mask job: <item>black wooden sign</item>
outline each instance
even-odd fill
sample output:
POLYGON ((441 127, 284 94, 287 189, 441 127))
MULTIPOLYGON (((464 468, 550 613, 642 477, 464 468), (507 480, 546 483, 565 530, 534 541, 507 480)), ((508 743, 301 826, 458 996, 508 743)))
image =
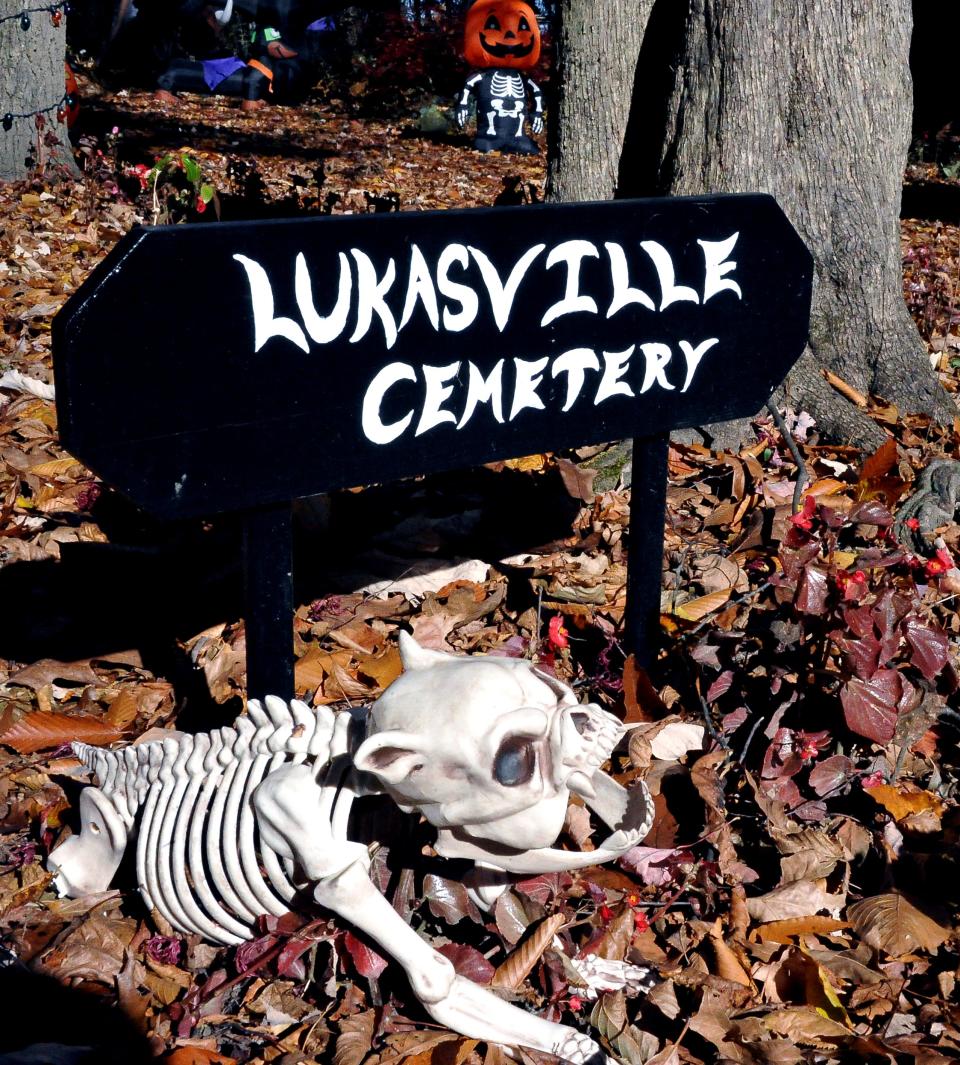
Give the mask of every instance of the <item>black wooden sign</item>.
MULTIPOLYGON (((254 540, 284 537, 290 500, 324 491, 627 437, 653 441, 638 448, 635 504, 647 494, 643 526, 657 526, 654 543, 632 526, 634 557, 643 538, 656 554, 656 582, 658 588, 667 437, 671 429, 753 415, 799 357, 807 337, 812 268, 810 255, 771 196, 742 195, 136 229, 120 243, 54 319, 54 355, 60 432, 64 446, 100 476, 157 517, 178 518, 232 511, 252 512, 247 525, 254 540)), ((268 633, 283 627, 289 650, 289 601, 267 585, 290 580, 283 560, 249 580, 268 633)))

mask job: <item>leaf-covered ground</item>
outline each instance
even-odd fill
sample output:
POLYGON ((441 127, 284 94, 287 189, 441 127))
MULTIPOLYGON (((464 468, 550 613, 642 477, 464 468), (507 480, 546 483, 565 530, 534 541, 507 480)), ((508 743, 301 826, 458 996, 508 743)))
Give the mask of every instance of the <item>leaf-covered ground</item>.
MULTIPOLYGON (((620 645, 630 493, 604 454, 531 456, 482 470, 314 501, 298 510, 297 690, 313 704, 371 701, 399 673, 398 630, 434 648, 531 656, 636 727, 610 768, 625 785, 642 776, 657 798, 655 829, 620 865, 522 881, 482 914, 432 853, 423 826, 398 821, 383 832, 372 875, 400 913, 469 976, 533 1011, 588 1029, 623 1062, 950 1061, 960 1054, 958 903, 960 899, 957 673, 960 526, 945 521, 934 542, 917 543, 910 509, 892 521, 931 459, 958 456, 960 435, 846 390, 888 430, 889 442, 872 456, 821 441, 805 412, 786 412, 810 485, 794 510, 797 467, 788 442, 768 418, 738 455, 672 447, 662 602, 663 652, 649 679, 624 658, 620 645), (570 960, 590 956, 652 968, 654 988, 599 991, 584 984, 570 960)), ((100 96, 88 85, 83 181, 2 186, 0 245, 0 599, 4 614, 0 690, 0 952, 4 1014, 0 1052, 28 1042, 98 1047, 94 1060, 131 1062, 158 1053, 175 1062, 334 1062, 338 1065, 500 1065, 502 1052, 437 1028, 415 1007, 397 968, 319 912, 263 921, 260 938, 238 949, 215 949, 147 912, 125 868, 116 891, 71 902, 55 897, 43 859, 75 822, 82 773, 65 743, 77 737, 101 745, 226 724, 243 709, 244 665, 237 530, 224 521, 161 529, 137 514, 59 448, 50 384, 50 317, 123 233, 156 212, 196 218, 198 189, 209 184, 218 194, 202 205, 227 217, 322 211, 449 208, 536 199, 543 185, 542 161, 481 158, 457 138, 357 116, 350 100, 246 114, 205 100, 164 112, 145 94, 100 96), (156 203, 140 178, 169 153, 156 203)), ((948 389, 958 391, 960 230, 916 219, 903 223, 905 293, 948 389)), ((563 845, 591 849, 595 830, 582 807, 571 807, 563 845)), ((161 278, 143 299, 163 298, 161 278)))

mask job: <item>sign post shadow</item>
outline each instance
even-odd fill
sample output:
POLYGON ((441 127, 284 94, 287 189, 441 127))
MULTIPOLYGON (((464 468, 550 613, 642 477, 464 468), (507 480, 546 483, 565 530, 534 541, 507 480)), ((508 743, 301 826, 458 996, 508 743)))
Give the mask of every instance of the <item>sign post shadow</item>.
POLYGON ((645 665, 653 653, 659 613, 669 431, 749 416, 761 409, 803 350, 807 337, 813 259, 773 199, 765 194, 685 198, 136 229, 123 239, 53 321, 59 431, 64 446, 101 478, 161 520, 240 513, 244 530, 249 695, 293 696, 291 503, 296 497, 632 437, 634 444, 625 644, 645 665))

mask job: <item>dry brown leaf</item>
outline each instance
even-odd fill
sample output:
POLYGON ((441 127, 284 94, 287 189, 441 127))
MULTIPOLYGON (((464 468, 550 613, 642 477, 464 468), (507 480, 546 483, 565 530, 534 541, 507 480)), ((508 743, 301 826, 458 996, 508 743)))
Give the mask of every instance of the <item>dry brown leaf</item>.
POLYGON ((358 656, 358 666, 360 673, 372 679, 381 688, 385 688, 397 678, 403 670, 398 647, 392 646, 379 656, 369 655, 358 656))
POLYGON ((879 784, 864 790, 890 813, 896 821, 900 821, 909 815, 931 811, 939 817, 943 812, 944 804, 936 795, 908 784, 897 785, 879 784))
POLYGON ((726 943, 723 938, 719 917, 709 932, 708 937, 714 952, 715 963, 713 969, 714 975, 726 980, 752 988, 754 986, 752 978, 736 954, 726 943))
POLYGON ((835 1049, 835 1040, 847 1040, 850 1036, 850 1032, 845 1026, 822 1015, 814 1008, 802 1006, 782 1007, 770 1013, 763 1018, 764 1027, 769 1031, 804 1046, 810 1046, 825 1050, 835 1049))
POLYGON ((921 950, 935 952, 951 933, 914 906, 902 894, 891 892, 865 899, 849 907, 848 914, 851 923, 863 941, 872 947, 895 957, 921 950))
POLYGON ((542 921, 520 944, 496 970, 492 978, 490 986, 511 989, 516 989, 521 985, 552 942, 554 936, 566 920, 562 914, 553 914, 542 921))
POLYGON ((11 747, 19 753, 26 754, 58 747, 73 741, 80 741, 95 746, 105 746, 123 739, 124 732, 99 718, 88 715, 71 715, 55 712, 36 711, 26 715, 0 735, 0 743, 11 747))
POLYGON ((88 660, 65 663, 54 659, 43 659, 12 675, 7 681, 7 685, 19 685, 37 690, 58 680, 78 684, 101 685, 101 679, 92 669, 88 660))
POLYGON ((729 588, 710 593, 677 606, 673 611, 674 615, 686 621, 697 622, 725 605, 730 597, 732 589, 729 588))
POLYGON ((850 927, 850 923, 823 916, 808 916, 801 918, 773 921, 758 926, 751 930, 749 937, 752 941, 786 944, 790 943, 794 937, 811 934, 818 935, 827 935, 850 927))
POLYGON ((828 477, 819 479, 812 485, 803 492, 803 498, 811 497, 817 499, 844 491, 850 488, 848 484, 835 478, 828 477))
POLYGON ((340 1033, 337 1038, 333 1058, 334 1065, 359 1065, 371 1051, 376 1021, 376 1012, 372 1009, 341 1019, 339 1023, 340 1033))
POLYGON ((110 704, 104 718, 106 723, 122 731, 133 723, 139 712, 139 688, 127 687, 122 689, 110 704))
POLYGON ((844 893, 831 894, 827 892, 817 883, 809 881, 797 881, 777 888, 763 895, 747 900, 748 909, 752 918, 760 922, 767 922, 812 916, 821 910, 825 910, 834 917, 838 917, 846 901, 844 893))
POLYGON ((187 1045, 179 1047, 161 1059, 163 1065, 237 1065, 237 1059, 221 1055, 211 1050, 198 1046, 191 1046, 187 1045))
POLYGON ((62 477, 69 473, 75 468, 80 467, 80 463, 71 457, 47 461, 33 466, 28 469, 30 474, 45 478, 53 478, 62 477))
POLYGON ((449 1031, 433 1031, 425 1030, 393 1033, 386 1038, 387 1047, 379 1057, 376 1065, 397 1065, 401 1062, 412 1063, 421 1058, 429 1065, 431 1054, 442 1045, 460 1041, 460 1037, 449 1031))

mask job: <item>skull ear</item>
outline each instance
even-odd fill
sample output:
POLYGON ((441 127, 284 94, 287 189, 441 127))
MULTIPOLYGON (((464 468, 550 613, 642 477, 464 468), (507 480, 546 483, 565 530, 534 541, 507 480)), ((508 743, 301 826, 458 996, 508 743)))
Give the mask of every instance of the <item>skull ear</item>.
POLYGON ((399 637, 399 647, 401 659, 404 668, 407 672, 428 668, 434 665, 458 658, 445 652, 422 648, 410 634, 401 631, 399 637))
POLYGON ((412 734, 396 730, 392 730, 377 734, 365 740, 358 749, 354 757, 354 767, 360 771, 370 773, 388 785, 397 785, 408 779, 415 770, 423 767, 427 757, 422 738, 412 734))

